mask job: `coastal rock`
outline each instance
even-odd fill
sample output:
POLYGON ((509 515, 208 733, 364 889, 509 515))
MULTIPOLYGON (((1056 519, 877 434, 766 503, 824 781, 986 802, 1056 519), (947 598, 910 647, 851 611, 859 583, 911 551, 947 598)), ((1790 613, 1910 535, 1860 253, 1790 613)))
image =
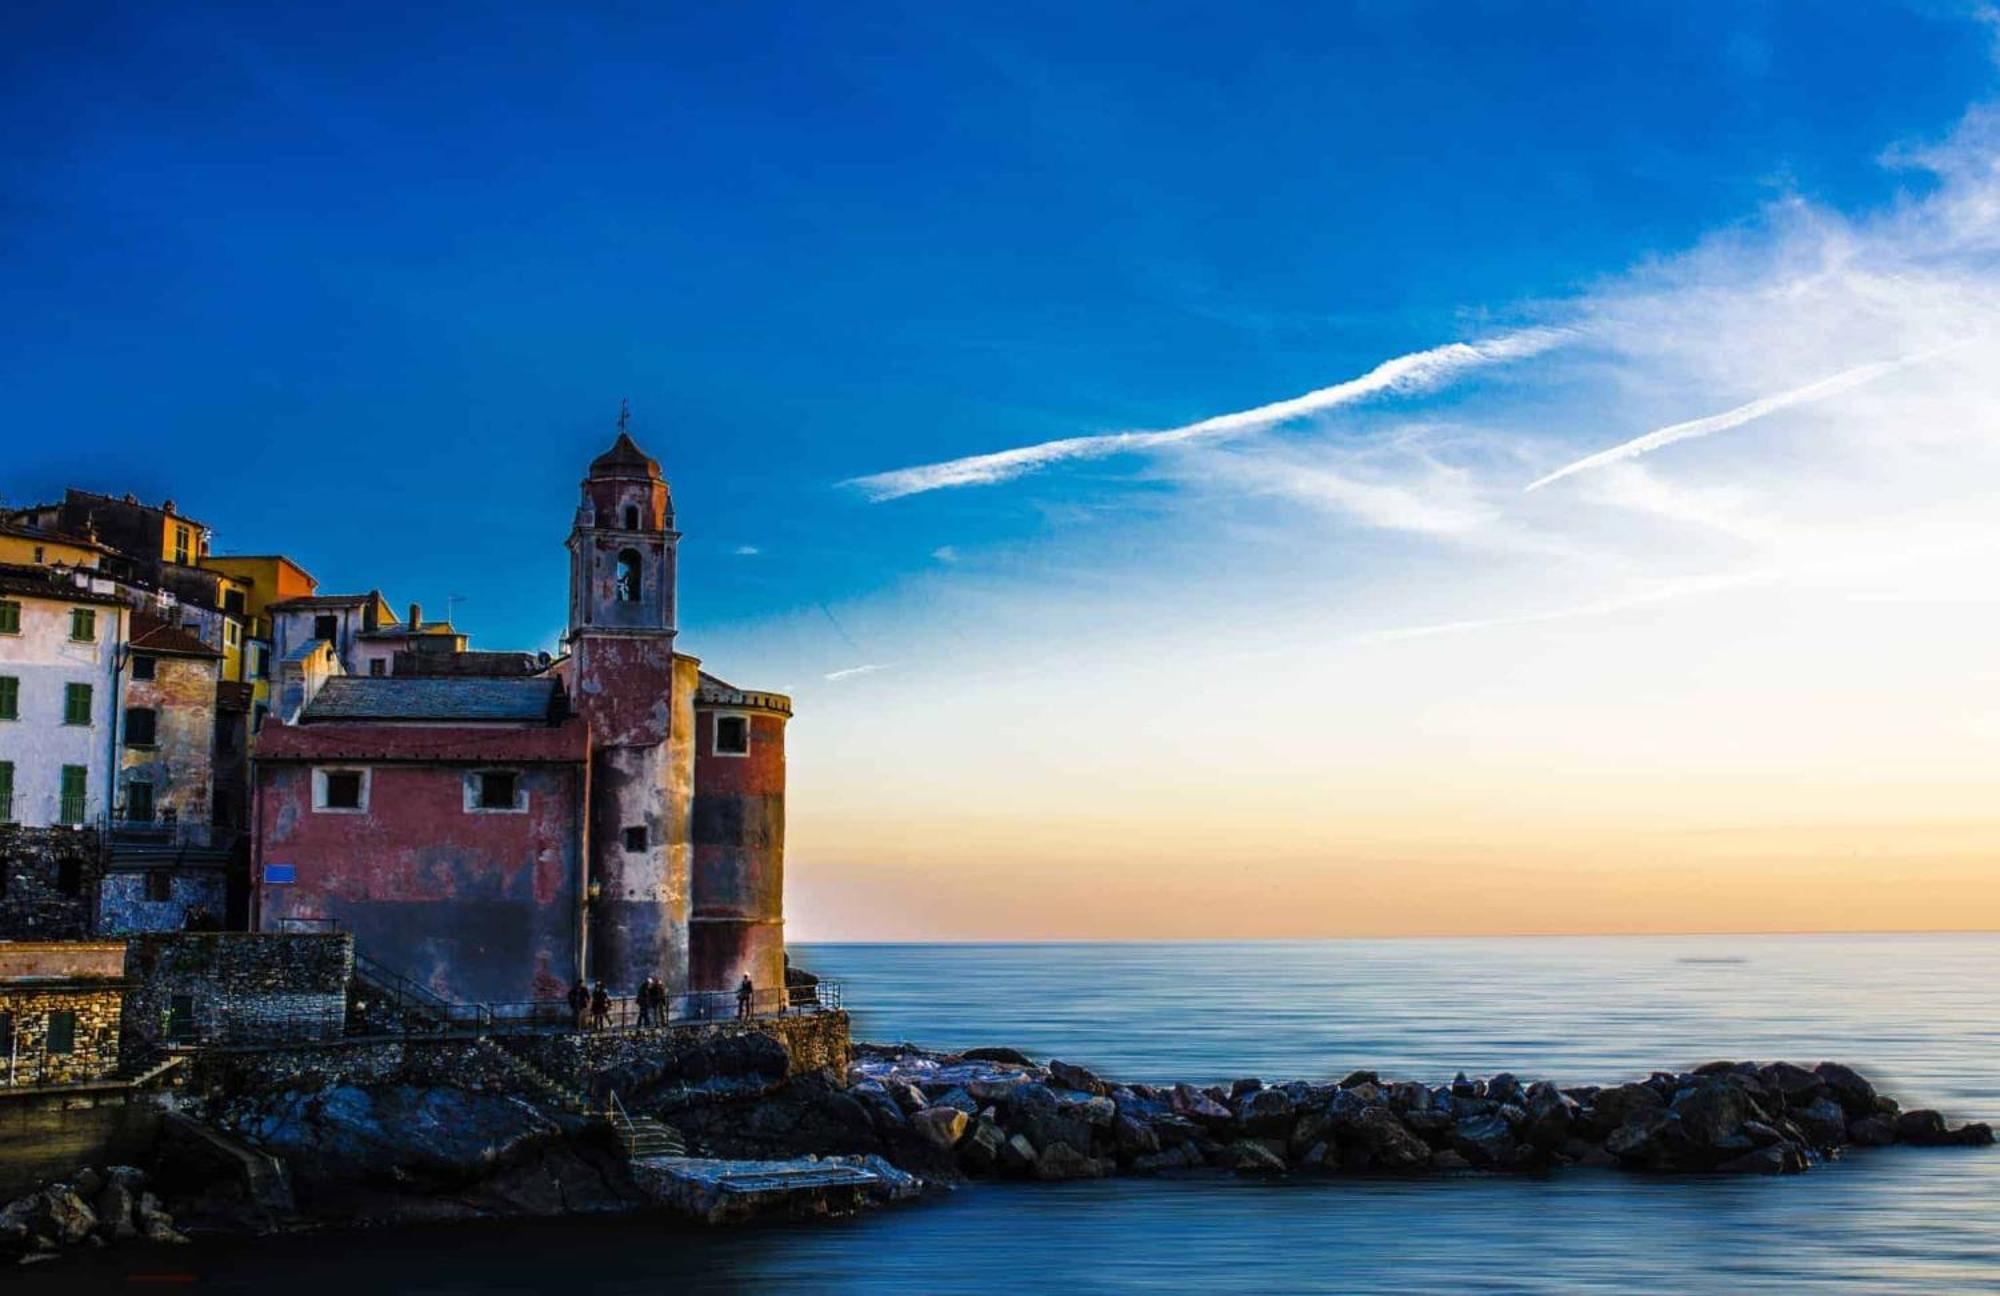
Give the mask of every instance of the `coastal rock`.
POLYGON ((966 1050, 959 1055, 966 1060, 992 1062, 1027 1067, 1035 1066, 1033 1059, 1015 1048, 1001 1046, 983 1046, 966 1050))
POLYGON ((1787 1062, 1778 1062, 1759 1068, 1758 1079, 1782 1098, 1788 1107, 1808 1105, 1825 1087, 1825 1082, 1814 1072, 1787 1062))
POLYGON ((1285 1160, 1260 1140, 1248 1138, 1233 1141, 1225 1148, 1222 1159, 1225 1166, 1240 1175, 1249 1176, 1283 1175, 1288 1169, 1285 1160))
POLYGON ((1037 1163, 1037 1152, 1032 1143, 1022 1134, 1012 1134, 1001 1147, 1001 1164, 1003 1169, 1015 1173, 1033 1173, 1037 1163))
POLYGON ((1258 1089, 1247 1094, 1239 1103, 1238 1120, 1245 1132, 1254 1137, 1284 1137, 1289 1134, 1294 1123, 1294 1104, 1289 1095, 1277 1089, 1258 1089))
POLYGON ((1357 1070, 1350 1073, 1338 1083, 1338 1088, 1343 1089, 1351 1089, 1363 1084, 1374 1085, 1379 1085, 1380 1081, 1377 1072, 1366 1070, 1357 1070))
POLYGON ((910 1118, 910 1126, 924 1140, 940 1150, 949 1151, 954 1149, 972 1121, 964 1111, 950 1107, 930 1107, 920 1111, 910 1118))
POLYGON ((1095 1096, 1107 1096, 1110 1088, 1098 1077, 1088 1069, 1051 1058, 1046 1068, 1053 1086, 1095 1096))
POLYGON ((1064 1113, 1076 1117, 1094 1128, 1109 1129, 1117 1116, 1117 1106, 1109 1097, 1096 1096, 1079 1103, 1066 1105, 1062 1109, 1064 1113))
POLYGON ((1821 1148, 1837 1147, 1845 1140, 1847 1129, 1847 1115, 1840 1104, 1829 1097, 1820 1097, 1792 1111, 1789 1118, 1801 1130, 1812 1145, 1821 1148))
POLYGON ((1089 1157, 1066 1142, 1058 1141, 1043 1149, 1036 1161, 1034 1172, 1037 1178, 1045 1180, 1064 1180, 1107 1177, 1116 1169, 1110 1161, 1089 1157))
POLYGON ((1775 1175, 1801 1173, 1808 1168, 1809 1162, 1805 1152, 1795 1144, 1787 1142, 1774 1144, 1748 1152, 1722 1162, 1716 1168, 1719 1172, 1775 1175))
POLYGON ((1815 1069, 1815 1073, 1825 1084, 1832 1097, 1851 1117, 1866 1117, 1877 1113, 1879 1096, 1871 1083, 1847 1066, 1832 1062, 1822 1062, 1815 1069))
POLYGON ((1429 1146, 1414 1134, 1385 1106, 1378 1105, 1364 1110, 1349 1126, 1347 1133, 1354 1143, 1366 1151, 1371 1162, 1381 1169, 1393 1172, 1405 1172, 1421 1168, 1430 1163, 1432 1154, 1429 1146))
POLYGON ((1857 1146, 1870 1147, 1889 1146, 1897 1141, 1895 1122, 1890 1118, 1879 1115, 1868 1115, 1850 1122, 1847 1131, 1849 1141, 1857 1146))
POLYGON ((1740 1087, 1721 1080, 1706 1080, 1678 1094, 1672 1104, 1672 1110, 1679 1120, 1681 1129, 1692 1142, 1711 1149, 1724 1146, 1757 1111, 1749 1097, 1740 1087))
POLYGON ((1149 1175, 1200 1168, 1203 1164, 1203 1158, 1191 1144, 1182 1144, 1158 1153, 1136 1158, 1132 1164, 1132 1171, 1137 1174, 1149 1175))
POLYGON ((985 1174, 992 1173, 999 1169, 1003 1161, 1006 1139, 1004 1131, 992 1121, 981 1118, 975 1120, 957 1146, 961 1161, 971 1172, 985 1174))
POLYGON ((1121 1113, 1115 1117, 1111 1127, 1114 1146, 1119 1156, 1128 1160, 1156 1155, 1161 1149, 1160 1137, 1151 1125, 1121 1113))
POLYGON ((1007 1125, 1017 1133, 1025 1134, 1036 1148, 1044 1150, 1055 1143, 1068 1143, 1073 1149, 1090 1147, 1091 1127, 1072 1106, 1066 1110, 1053 1091, 1040 1083, 1029 1083, 1016 1089, 1009 1100, 1007 1125))
POLYGON ((1197 1122, 1216 1127, 1226 1126, 1235 1118, 1228 1108, 1203 1092, 1185 1084, 1175 1085, 1172 1102, 1176 1112, 1197 1122))
POLYGON ((1525 1094, 1526 1122, 1517 1132, 1521 1138, 1545 1152, 1553 1152, 1561 1148, 1579 1114, 1579 1105, 1549 1082, 1540 1081, 1530 1085, 1525 1094))
POLYGON ((137 1200, 129 1184, 113 1178, 99 1190, 93 1205, 100 1229, 109 1240, 123 1241, 139 1236, 133 1221, 137 1200))
POLYGON ((1598 1090, 1591 1100, 1588 1115, 1590 1128, 1598 1138, 1606 1138, 1637 1116, 1664 1108, 1665 1101, 1656 1090, 1645 1084, 1625 1084, 1598 1090))
POLYGON ((1450 1136, 1451 1148, 1476 1166, 1506 1167, 1515 1160, 1515 1142, 1512 1129, 1504 1116, 1495 1112, 1461 1119, 1453 1128, 1450 1136))

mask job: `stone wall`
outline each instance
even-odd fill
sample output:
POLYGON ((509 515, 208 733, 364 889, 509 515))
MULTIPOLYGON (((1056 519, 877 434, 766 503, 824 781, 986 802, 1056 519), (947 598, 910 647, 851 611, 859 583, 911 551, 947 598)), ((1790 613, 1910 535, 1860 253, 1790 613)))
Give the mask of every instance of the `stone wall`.
POLYGON ((193 1093, 214 1096, 313 1090, 336 1085, 369 1086, 391 1084, 436 1085, 500 1092, 521 1092, 519 1075, 494 1051, 496 1046, 474 1039, 348 1039, 276 1047, 206 1049, 194 1058, 189 1087, 193 1093))
POLYGON ((160 1044, 169 1027, 168 1016, 180 995, 188 1016, 173 1021, 174 1043, 283 1042, 338 1039, 345 1030, 348 984, 353 968, 353 937, 342 934, 217 933, 164 933, 133 936, 128 945, 127 973, 132 985, 125 1025, 130 1045, 160 1044))
POLYGON ((99 833, 94 830, 73 828, 38 828, 9 824, 0 825, 0 939, 49 940, 85 938, 92 933, 102 861, 99 833))
POLYGON ((119 982, 75 982, 29 982, 0 985, 0 1015, 5 1015, 12 1040, 0 1039, 0 1082, 10 1086, 73 1083, 103 1079, 118 1071, 123 993, 119 982), (69 1052, 51 1052, 47 1046, 52 1014, 67 1012, 75 1016, 69 1052))
POLYGON ((508 1038, 507 1046, 551 1076, 584 1092, 593 1092, 609 1077, 624 1073, 673 1078, 694 1084, 707 1079, 710 1067, 729 1064, 724 1058, 756 1059, 756 1052, 738 1046, 770 1041, 783 1051, 783 1079, 823 1070, 844 1074, 850 1058, 849 1020, 845 1012, 815 1012, 737 1022, 674 1026, 662 1029, 607 1032, 568 1032, 508 1038))
POLYGON ((103 935, 151 932, 178 932, 187 924, 190 911, 203 910, 218 926, 228 911, 228 878, 224 867, 167 866, 157 869, 112 868, 104 874, 99 891, 97 931, 103 935), (155 873, 167 874, 168 898, 153 900, 149 880, 155 873))

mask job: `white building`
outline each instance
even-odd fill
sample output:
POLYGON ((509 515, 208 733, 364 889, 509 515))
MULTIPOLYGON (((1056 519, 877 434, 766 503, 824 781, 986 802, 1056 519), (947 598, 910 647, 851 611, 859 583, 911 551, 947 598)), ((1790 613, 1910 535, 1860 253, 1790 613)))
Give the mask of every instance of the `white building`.
POLYGON ((128 609, 116 598, 81 584, 88 574, 0 564, 0 820, 35 827, 102 822, 110 805, 118 766, 119 664, 128 633, 128 609))

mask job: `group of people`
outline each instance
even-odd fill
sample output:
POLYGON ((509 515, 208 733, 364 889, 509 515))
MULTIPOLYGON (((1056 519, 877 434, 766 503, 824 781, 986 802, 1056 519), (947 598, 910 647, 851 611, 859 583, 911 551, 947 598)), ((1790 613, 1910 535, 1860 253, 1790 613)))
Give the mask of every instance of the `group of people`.
MULTIPOLYGON (((603 1030, 608 1027, 613 997, 601 978, 591 987, 579 978, 572 986, 566 998, 576 1030, 603 1030)), ((664 1027, 669 1021, 669 993, 663 981, 656 977, 648 977, 638 987, 633 997, 637 1010, 637 1027, 664 1027)), ((735 993, 739 1019, 752 1018, 755 992, 751 978, 745 974, 735 993)))

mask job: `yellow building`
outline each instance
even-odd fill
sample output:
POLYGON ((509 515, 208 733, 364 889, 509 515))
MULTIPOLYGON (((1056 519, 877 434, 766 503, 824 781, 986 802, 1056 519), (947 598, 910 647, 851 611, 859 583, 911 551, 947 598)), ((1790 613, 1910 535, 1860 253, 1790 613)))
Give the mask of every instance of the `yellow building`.
POLYGON ((0 564, 27 566, 67 566, 95 569, 111 551, 105 546, 83 538, 10 522, 0 522, 0 564))
POLYGON ((226 605, 240 597, 240 607, 246 622, 245 641, 239 646, 237 659, 230 659, 231 646, 224 644, 224 680, 251 683, 255 703, 268 707, 271 677, 274 672, 272 624, 269 609, 271 604, 315 594, 318 581, 299 564, 281 555, 206 555, 200 565, 224 577, 223 596, 226 605))

